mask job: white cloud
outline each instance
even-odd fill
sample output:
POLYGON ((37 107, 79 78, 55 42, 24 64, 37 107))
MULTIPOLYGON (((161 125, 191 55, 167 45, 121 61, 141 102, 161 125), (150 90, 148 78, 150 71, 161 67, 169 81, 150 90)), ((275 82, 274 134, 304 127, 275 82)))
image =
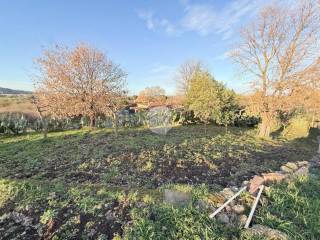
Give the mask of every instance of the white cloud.
POLYGON ((235 0, 228 4, 221 10, 217 9, 212 5, 205 4, 199 5, 201 4, 188 5, 184 8, 186 13, 182 20, 182 25, 185 29, 190 31, 194 31, 202 35, 206 35, 214 33, 222 36, 222 40, 226 40, 230 38, 233 34, 236 27, 241 23, 242 19, 247 17, 253 13, 251 12, 256 12, 260 9, 263 4, 262 0, 235 0))
POLYGON ((138 15, 141 19, 145 20, 147 28, 150 30, 155 30, 155 23, 153 15, 154 14, 150 11, 146 11, 140 10, 142 11, 138 11, 138 15))
POLYGON ((178 33, 178 32, 175 26, 172 24, 166 19, 161 19, 161 20, 159 24, 159 25, 163 27, 166 33, 170 35, 178 33))
POLYGON ((183 7, 183 17, 175 23, 171 22, 166 18, 156 17, 151 11, 141 11, 138 13, 139 17, 145 21, 148 29, 155 31, 163 31, 169 35, 175 35, 189 31, 195 32, 202 36, 206 36, 210 34, 216 34, 221 36, 222 40, 227 40, 232 37, 236 29, 241 23, 243 19, 247 19, 251 17, 263 6, 268 3, 267 1, 259 0, 234 0, 226 4, 223 9, 218 9, 212 4, 201 4, 193 3, 189 0, 180 0, 180 2, 183 7))
POLYGON ((197 32, 202 35, 206 35, 210 32, 211 28, 215 23, 217 20, 217 16, 212 6, 208 5, 197 5, 189 6, 189 4, 186 8, 186 13, 181 22, 182 27, 186 30, 194 31, 197 32))
POLYGON ((140 10, 138 13, 139 18, 140 18, 145 21, 146 25, 148 29, 153 31, 157 30, 162 29, 166 34, 171 35, 177 34, 178 32, 176 28, 168 19, 164 18, 160 18, 155 16, 153 12, 151 11, 140 10))

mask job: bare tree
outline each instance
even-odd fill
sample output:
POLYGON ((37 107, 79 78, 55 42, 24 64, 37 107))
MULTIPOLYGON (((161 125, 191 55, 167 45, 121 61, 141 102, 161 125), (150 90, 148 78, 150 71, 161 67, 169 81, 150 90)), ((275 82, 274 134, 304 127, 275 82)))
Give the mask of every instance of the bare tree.
POLYGON ((166 100, 165 91, 165 90, 158 86, 154 86, 156 87, 148 87, 141 91, 140 91, 138 96, 136 100, 136 102, 141 103, 148 106, 151 104, 164 104, 166 100))
POLYGON ((271 122, 277 111, 281 109, 287 109, 291 107, 288 101, 295 102, 295 107, 301 103, 299 99, 303 94, 302 89, 308 89, 318 87, 316 83, 320 79, 316 78, 310 78, 311 74, 319 73, 319 61, 317 61, 319 54, 319 32, 320 28, 319 9, 314 1, 310 0, 303 0, 292 7, 273 4, 264 8, 253 23, 241 31, 241 41, 239 45, 231 54, 231 56, 244 72, 254 79, 252 83, 254 92, 250 108, 256 110, 260 115, 262 120, 259 133, 260 136, 269 136, 270 132, 271 122))
POLYGON ((117 65, 107 58, 105 54, 87 45, 81 44, 72 49, 57 46, 56 47, 45 51, 42 57, 37 60, 40 72, 36 86, 36 96, 41 104, 46 106, 49 114, 60 117, 83 116, 87 116, 90 120, 90 126, 94 126, 97 115, 106 112, 106 106, 111 106, 114 100, 124 88, 126 73, 117 65))
POLYGON ((196 71, 201 69, 202 67, 200 61, 194 60, 189 60, 185 62, 179 67, 176 78, 177 95, 185 96, 190 86, 191 80, 193 77, 196 71))

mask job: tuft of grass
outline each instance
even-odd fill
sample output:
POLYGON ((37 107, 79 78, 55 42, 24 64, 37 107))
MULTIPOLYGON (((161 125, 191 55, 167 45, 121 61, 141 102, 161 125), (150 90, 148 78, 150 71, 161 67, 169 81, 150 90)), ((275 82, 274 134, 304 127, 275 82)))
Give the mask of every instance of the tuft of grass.
POLYGON ((134 209, 132 212, 132 225, 125 228, 124 239, 157 239, 161 240, 172 239, 199 239, 228 239, 239 234, 237 229, 227 228, 215 221, 209 218, 207 212, 202 212, 190 206, 186 208, 181 208, 163 204, 157 205, 151 205, 141 211, 140 209, 134 209))

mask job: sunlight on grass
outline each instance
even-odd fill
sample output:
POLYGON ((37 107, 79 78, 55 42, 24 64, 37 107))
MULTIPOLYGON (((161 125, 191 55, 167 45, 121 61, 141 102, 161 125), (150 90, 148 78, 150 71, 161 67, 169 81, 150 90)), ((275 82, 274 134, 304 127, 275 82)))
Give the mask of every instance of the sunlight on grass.
POLYGON ((287 233, 291 239, 301 240, 306 239, 316 239, 320 234, 320 178, 318 172, 316 176, 306 177, 302 177, 288 184, 284 183, 271 188, 267 195, 270 200, 269 205, 258 210, 257 222, 264 224, 287 233))

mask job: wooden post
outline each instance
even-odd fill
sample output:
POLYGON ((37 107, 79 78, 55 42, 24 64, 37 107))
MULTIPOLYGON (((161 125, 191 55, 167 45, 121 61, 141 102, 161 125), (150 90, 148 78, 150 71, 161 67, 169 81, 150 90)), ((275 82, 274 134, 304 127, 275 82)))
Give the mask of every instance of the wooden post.
POLYGON ((244 227, 245 229, 249 227, 250 224, 254 213, 257 206, 259 200, 261 196, 262 192, 264 188, 264 185, 262 185, 258 188, 260 189, 256 198, 253 204, 251 211, 244 227))
POLYGON ((225 207, 233 200, 238 196, 244 191, 247 189, 247 186, 246 186, 242 188, 234 195, 221 206, 213 213, 209 215, 209 218, 213 218, 214 217, 225 207))

